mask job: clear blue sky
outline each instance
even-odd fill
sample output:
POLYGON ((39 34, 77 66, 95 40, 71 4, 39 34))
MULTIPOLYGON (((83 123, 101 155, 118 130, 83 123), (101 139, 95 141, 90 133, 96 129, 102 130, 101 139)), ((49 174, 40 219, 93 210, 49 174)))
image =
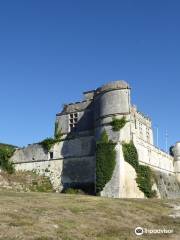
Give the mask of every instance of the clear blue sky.
POLYGON ((93 89, 111 80, 124 79, 131 83, 133 103, 138 106, 139 110, 144 112, 152 118, 155 125, 159 126, 160 147, 165 148, 165 131, 167 127, 169 134, 169 145, 180 139, 180 111, 179 107, 180 89, 180 0, 153 0, 149 1, 139 0, 127 0, 121 1, 117 0, 68 0, 64 1, 60 0, 37 0, 21 1, 7 0, 0 2, 0 105, 0 142, 10 143, 21 146, 38 141, 53 134, 55 114, 60 111, 62 104, 80 100, 83 91, 93 89))

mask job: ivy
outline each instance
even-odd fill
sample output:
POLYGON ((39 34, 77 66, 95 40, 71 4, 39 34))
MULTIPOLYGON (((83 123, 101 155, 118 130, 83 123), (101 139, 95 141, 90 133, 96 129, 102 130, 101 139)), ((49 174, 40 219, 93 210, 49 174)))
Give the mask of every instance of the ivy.
POLYGON ((131 165, 133 166, 133 167, 136 171, 137 173, 139 165, 138 159, 138 155, 137 150, 135 146, 132 141, 129 143, 124 143, 123 146, 123 152, 125 160, 126 161, 131 165))
POLYGON ((42 149, 46 150, 48 153, 52 147, 52 145, 53 147, 56 142, 57 144, 57 140, 56 140, 53 138, 48 138, 44 139, 44 140, 40 142, 40 145, 44 148, 42 149))
POLYGON ((152 190, 153 182, 154 184, 152 172, 149 166, 139 165, 137 173, 137 176, 136 181, 140 190, 144 193, 146 197, 151 198, 156 196, 156 191, 154 190, 152 190))
POLYGON ((139 188, 145 195, 147 198, 151 198, 156 196, 156 191, 154 191, 152 190, 153 182, 153 174, 149 166, 140 165, 138 159, 138 155, 137 150, 133 142, 132 141, 129 143, 124 143, 123 146, 123 152, 125 160, 126 161, 135 169, 137 176, 136 181, 139 188))
POLYGON ((8 172, 8 173, 12 174, 14 171, 13 163, 8 160, 12 157, 13 153, 14 155, 15 148, 13 146, 9 145, 7 145, 1 144, 0 147, 0 169, 1 169, 8 172))
POLYGON ((60 142, 61 140, 62 135, 61 130, 58 130, 58 122, 55 123, 54 138, 47 138, 42 141, 39 143, 43 148, 45 151, 49 152, 51 149, 55 144, 60 142))
POLYGON ((100 140, 97 142, 96 147, 96 193, 98 194, 102 191, 106 184, 107 183, 111 180, 115 166, 116 163, 115 158, 116 154, 115 149, 115 144, 109 140, 106 132, 104 131, 101 136, 100 140))
POLYGON ((113 117, 111 124, 113 131, 119 131, 126 125, 127 121, 125 117, 124 116, 120 119, 116 119, 118 118, 113 117))

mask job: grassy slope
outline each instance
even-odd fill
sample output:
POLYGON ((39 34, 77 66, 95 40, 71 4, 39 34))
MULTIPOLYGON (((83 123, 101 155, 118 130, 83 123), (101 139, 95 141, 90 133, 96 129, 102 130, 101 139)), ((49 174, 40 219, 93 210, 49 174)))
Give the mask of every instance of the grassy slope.
POLYGON ((39 175, 34 172, 30 171, 16 171, 16 172, 12 174, 8 174, 7 172, 3 171, 1 171, 0 174, 0 191, 7 189, 12 191, 21 192, 29 192, 33 191, 38 192, 53 192, 53 189, 50 181, 48 177, 42 176, 39 175))
MULTIPOLYGON (((117 240, 121 239, 126 240, 133 239, 179 239, 180 233, 180 219, 174 219, 167 216, 173 211, 167 204, 168 201, 152 200, 145 200, 109 199, 97 197, 74 195, 67 195, 51 193, 17 193, 0 191, 0 239, 5 240, 25 239, 26 240, 32 239, 37 240, 55 240, 59 239, 66 240, 117 240), (175 229, 175 234, 170 236, 163 235, 163 236, 151 235, 137 238, 134 234, 134 228, 137 226, 141 226, 151 228, 158 228, 163 227, 175 229)), ((175 202, 180 204, 180 200, 175 202)))

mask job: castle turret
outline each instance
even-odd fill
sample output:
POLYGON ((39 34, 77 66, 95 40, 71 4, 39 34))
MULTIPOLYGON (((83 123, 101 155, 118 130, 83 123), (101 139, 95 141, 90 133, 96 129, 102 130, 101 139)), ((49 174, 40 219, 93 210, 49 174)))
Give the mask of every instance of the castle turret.
POLYGON ((177 142, 173 149, 175 164, 174 162, 174 167, 177 179, 177 180, 180 184, 180 142, 177 142))
POLYGON ((113 141, 117 145, 115 146, 116 156, 116 165, 111 179, 106 185, 101 193, 101 196, 118 197, 122 197, 124 182, 124 161, 122 152, 122 148, 121 141, 130 141, 130 112, 131 108, 130 101, 130 88, 128 84, 124 81, 115 81, 102 86, 95 91, 94 100, 94 106, 95 112, 94 110, 95 128, 95 139, 98 140, 104 130, 105 130, 108 135, 109 140, 113 141), (111 124, 114 117, 121 119, 124 115, 128 122, 121 131, 113 131, 111 124))
POLYGON ((108 125, 112 120, 113 117, 122 118, 120 117, 125 116, 129 117, 130 113, 130 88, 128 84, 124 81, 115 81, 104 85, 96 90, 95 93, 94 101, 95 105, 95 112, 94 116, 95 116, 96 137, 98 138, 100 133, 104 130, 105 127, 108 132, 108 125))

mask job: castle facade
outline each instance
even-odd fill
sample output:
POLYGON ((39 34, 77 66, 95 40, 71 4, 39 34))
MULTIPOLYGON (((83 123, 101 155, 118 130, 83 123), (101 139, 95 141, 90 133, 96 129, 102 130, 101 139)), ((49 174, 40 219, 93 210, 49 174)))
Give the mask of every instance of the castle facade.
POLYGON ((40 144, 32 144, 25 148, 17 149, 11 160, 12 160, 17 170, 34 170, 49 177, 54 187, 57 191, 61 191, 65 188, 72 187, 93 189, 96 179, 96 157, 95 155, 96 143, 104 130, 107 132, 109 139, 115 143, 116 157, 116 165, 111 179, 106 185, 101 193, 101 196, 121 198, 142 198, 146 196, 139 189, 136 182, 136 173, 132 166, 125 161, 123 155, 122 146, 123 142, 128 142, 133 141, 138 153, 140 164, 149 166, 154 172, 156 176, 156 182, 153 187, 157 192, 160 198, 175 198, 180 196, 180 142, 176 143, 173 149, 174 157, 159 149, 154 145, 152 123, 148 117, 138 111, 136 107, 131 104, 131 87, 124 81, 115 81, 102 86, 95 90, 84 92, 84 101, 72 103, 64 106, 61 112, 56 115, 56 123, 57 129, 61 131, 62 135, 61 141, 55 144, 49 151, 45 151, 40 144), (118 119, 125 117, 128 123, 118 133, 112 130, 111 122, 114 117, 118 119))

